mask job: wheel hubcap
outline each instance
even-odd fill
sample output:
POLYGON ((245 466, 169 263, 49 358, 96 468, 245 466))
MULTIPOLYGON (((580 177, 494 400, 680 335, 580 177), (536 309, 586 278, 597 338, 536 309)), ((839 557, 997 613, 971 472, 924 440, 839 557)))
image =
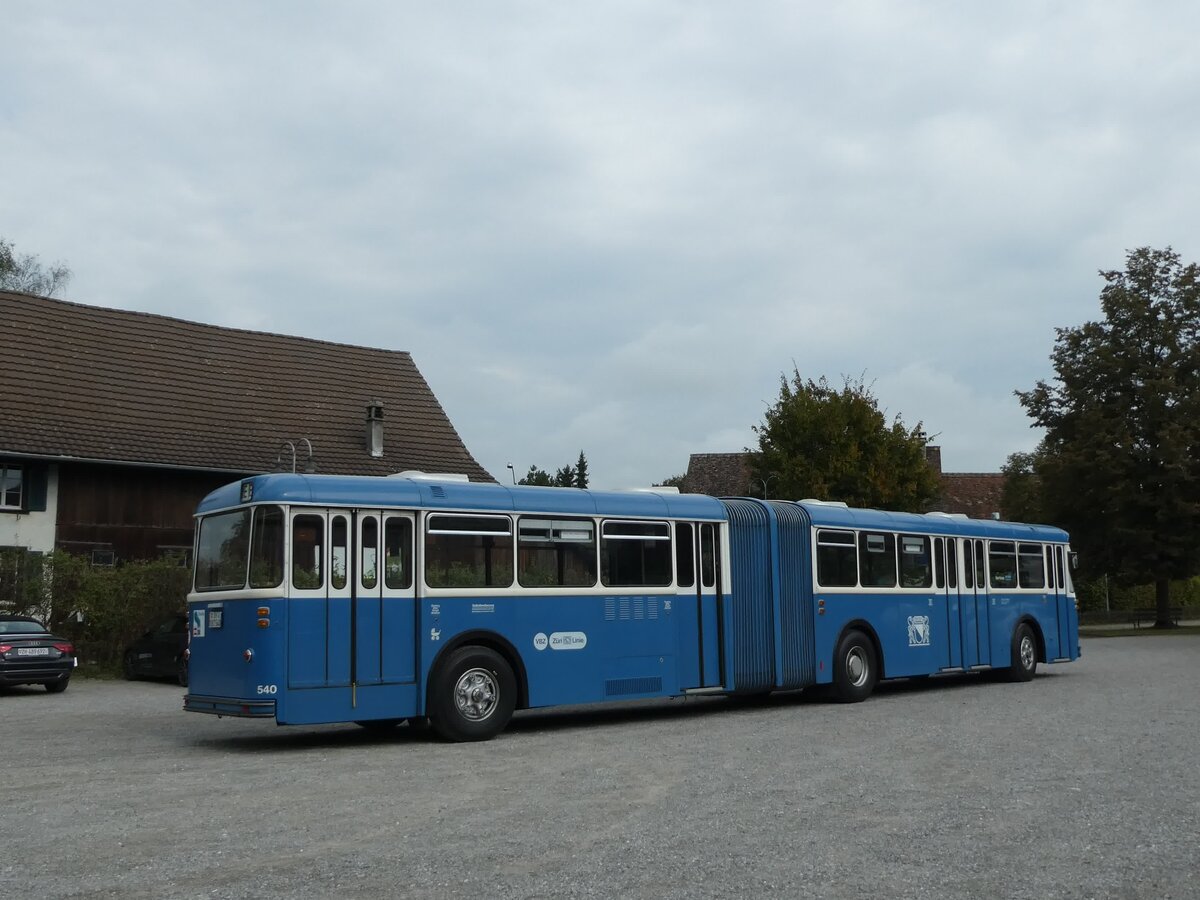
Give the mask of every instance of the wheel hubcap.
POLYGON ((1034 665, 1036 656, 1032 638, 1026 633, 1021 640, 1019 650, 1020 660, 1023 667, 1027 670, 1031 669, 1034 665))
POLYGON ((853 687, 860 687, 866 683, 869 672, 869 667, 865 651, 860 647, 854 647, 846 655, 846 673, 853 687))
POLYGON ((480 721, 489 717, 497 707, 499 692, 497 680, 490 671, 480 668, 473 668, 464 673, 458 680, 454 693, 456 707, 460 715, 471 721, 480 721))

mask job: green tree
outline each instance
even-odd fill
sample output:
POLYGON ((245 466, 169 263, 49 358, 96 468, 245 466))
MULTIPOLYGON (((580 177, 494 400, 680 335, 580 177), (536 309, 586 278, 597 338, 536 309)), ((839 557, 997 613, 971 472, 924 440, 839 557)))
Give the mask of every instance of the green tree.
POLYGON ((67 284, 72 276, 71 270, 60 262, 48 267, 43 265, 37 256, 32 254, 18 255, 15 251, 12 243, 0 238, 0 289, 50 296, 67 284))
POLYGON ((807 497, 846 502, 851 505, 902 511, 923 511, 940 493, 939 477, 925 459, 925 438, 920 424, 908 430, 897 415, 890 423, 866 384, 846 377, 840 390, 831 386, 826 378, 804 380, 795 366, 791 380, 782 374, 779 399, 767 412, 763 424, 754 428, 760 446, 751 463, 752 482, 767 482, 771 496, 798 499, 807 497))
POLYGON ((527 474, 517 482, 520 485, 533 486, 554 486, 554 479, 550 474, 534 465, 531 465, 527 474))
POLYGON ((1142 248, 1127 252, 1125 270, 1100 272, 1105 284, 1099 295, 1104 319, 1058 330, 1052 360, 1056 378, 1016 395, 1036 424, 1047 430, 1039 465, 1046 512, 1071 532, 1073 547, 1121 584, 1155 584, 1157 627, 1169 628, 1170 580, 1189 577, 1200 571, 1200 271, 1194 263, 1185 265, 1172 249, 1142 248))
POLYGON ((678 475, 663 479, 657 485, 661 486, 681 488, 686 475, 684 474, 678 475))
POLYGON ((1001 470, 1004 477, 1000 503, 1002 517, 1009 521, 1036 523, 1047 521, 1042 495, 1040 471, 1041 453, 1040 449, 1030 453, 1018 452, 1010 455, 1001 470))
POLYGON ((588 482, 587 461, 582 450, 577 465, 573 466, 568 465, 558 469, 553 475, 535 465, 531 465, 526 475, 517 482, 521 485, 538 486, 571 487, 585 488, 588 482))

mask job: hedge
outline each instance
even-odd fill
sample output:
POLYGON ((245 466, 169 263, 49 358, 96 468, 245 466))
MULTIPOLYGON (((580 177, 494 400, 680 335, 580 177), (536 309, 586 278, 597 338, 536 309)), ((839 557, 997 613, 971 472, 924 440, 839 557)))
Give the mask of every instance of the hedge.
POLYGON ((57 551, 43 555, 8 550, 0 552, 0 569, 5 594, 0 600, 11 612, 32 615, 46 622, 53 632, 73 641, 82 664, 111 667, 119 663, 126 646, 169 615, 184 612, 191 571, 174 560, 133 561, 112 567, 94 567, 88 558, 57 551))

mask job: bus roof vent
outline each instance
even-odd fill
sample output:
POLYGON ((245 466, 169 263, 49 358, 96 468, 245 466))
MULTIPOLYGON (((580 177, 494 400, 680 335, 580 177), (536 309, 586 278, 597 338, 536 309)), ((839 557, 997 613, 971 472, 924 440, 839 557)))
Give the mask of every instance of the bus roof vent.
POLYGON ((401 472, 392 474, 386 477, 408 478, 406 479, 421 481, 443 481, 461 483, 465 483, 469 482, 469 476, 465 474, 455 473, 428 473, 418 470, 406 470, 401 472))
POLYGON ((648 487, 643 487, 621 488, 616 491, 621 493, 630 492, 637 492, 667 494, 679 494, 680 492, 678 488, 674 486, 652 486, 648 487))
POLYGON ((842 501, 828 501, 808 498, 798 501, 799 503, 821 506, 842 508, 847 509, 849 508, 847 503, 842 501))
POLYGON ((935 517, 962 520, 968 520, 969 518, 966 514, 960 513, 952 513, 936 511, 924 513, 928 517, 935 517))

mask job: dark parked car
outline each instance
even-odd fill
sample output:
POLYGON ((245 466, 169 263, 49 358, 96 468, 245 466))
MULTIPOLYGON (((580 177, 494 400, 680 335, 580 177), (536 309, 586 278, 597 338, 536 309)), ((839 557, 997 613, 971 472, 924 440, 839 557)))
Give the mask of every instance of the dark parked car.
POLYGON ((77 664, 72 642, 51 634, 41 622, 31 617, 14 615, 0 615, 0 687, 23 684, 43 684, 49 692, 58 693, 66 690, 72 673, 77 664))
POLYGON ((124 677, 131 680, 144 677, 155 678, 173 678, 186 687, 188 680, 187 648, 189 633, 187 615, 181 613, 167 619, 146 633, 127 648, 123 658, 124 677))

